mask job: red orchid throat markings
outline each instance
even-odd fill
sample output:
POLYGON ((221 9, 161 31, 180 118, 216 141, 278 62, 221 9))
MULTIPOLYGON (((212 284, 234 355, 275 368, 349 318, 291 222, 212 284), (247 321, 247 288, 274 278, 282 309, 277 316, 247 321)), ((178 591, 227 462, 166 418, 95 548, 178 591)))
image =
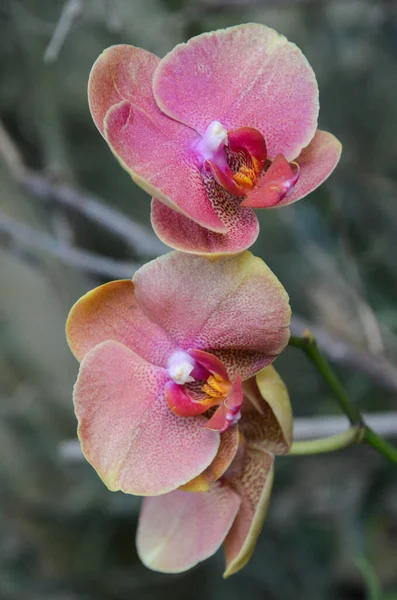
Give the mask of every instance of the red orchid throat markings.
POLYGON ((227 131, 219 121, 213 121, 207 128, 203 136, 196 145, 196 151, 202 161, 202 170, 203 176, 210 173, 217 183, 232 195, 243 198, 241 205, 248 207, 269 207, 277 205, 283 198, 291 192, 298 180, 300 172, 299 166, 296 162, 289 163, 283 154, 278 154, 273 161, 268 159, 265 137, 256 129, 252 127, 243 127, 227 131))
POLYGON ((212 354, 201 350, 191 349, 187 351, 177 351, 169 359, 167 369, 170 379, 165 388, 165 397, 168 406, 173 413, 179 416, 190 417, 204 414, 210 409, 217 407, 207 421, 206 428, 222 433, 239 420, 241 415, 240 410, 243 399, 242 382, 239 376, 232 382, 229 377, 223 363, 212 354))

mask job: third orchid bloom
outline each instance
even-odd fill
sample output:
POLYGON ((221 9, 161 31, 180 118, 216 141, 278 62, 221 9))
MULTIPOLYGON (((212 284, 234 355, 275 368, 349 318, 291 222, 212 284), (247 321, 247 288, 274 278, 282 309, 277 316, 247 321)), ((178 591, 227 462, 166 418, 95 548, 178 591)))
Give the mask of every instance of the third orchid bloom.
POLYGON ((145 50, 127 45, 114 46, 104 51, 92 69, 89 85, 89 102, 94 121, 116 156, 138 185, 154 196, 152 204, 152 224, 159 237, 172 248, 199 254, 232 254, 250 247, 257 238, 259 227, 253 208, 270 208, 295 202, 319 186, 332 172, 340 157, 341 145, 333 135, 317 129, 319 107, 317 81, 309 63, 298 48, 273 30, 261 24, 247 24, 200 35, 177 46, 162 59, 145 50))

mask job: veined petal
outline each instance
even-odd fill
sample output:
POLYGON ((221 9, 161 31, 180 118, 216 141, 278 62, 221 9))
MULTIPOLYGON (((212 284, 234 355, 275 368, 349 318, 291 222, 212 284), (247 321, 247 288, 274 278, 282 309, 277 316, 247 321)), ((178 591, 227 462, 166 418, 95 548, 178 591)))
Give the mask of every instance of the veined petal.
POLYGON ((137 546, 138 554, 143 563, 150 569, 166 573, 176 573, 186 571, 215 553, 222 543, 234 520, 240 505, 240 500, 237 494, 227 485, 215 484, 210 491, 203 493, 191 493, 178 490, 155 498, 145 498, 141 511, 137 534, 137 546))
POLYGON ((203 492, 207 491, 212 487, 213 483, 221 477, 229 467, 236 455, 239 445, 240 436, 238 427, 236 426, 230 428, 221 435, 221 440, 218 452, 214 460, 206 470, 191 481, 180 488, 184 491, 195 492, 203 492))
POLYGON ((119 490, 136 495, 156 495, 166 493, 186 483, 205 470, 216 456, 220 442, 219 435, 205 429, 206 418, 202 417, 186 418, 177 417, 169 410, 164 397, 164 390, 168 377, 166 370, 149 364, 127 347, 115 341, 108 341, 97 345, 86 355, 81 364, 79 375, 74 390, 75 411, 79 422, 78 434, 85 456, 111 491, 119 490))
POLYGON ((252 554, 258 537, 261 531, 269 503, 273 480, 273 455, 247 447, 244 457, 243 469, 241 473, 233 477, 230 483, 241 498, 241 506, 231 529, 226 537, 224 546, 226 562, 225 578, 235 573, 245 566, 252 554))
POLYGON ((96 345, 104 341, 111 340, 120 342, 132 349, 140 356, 146 360, 156 365, 165 367, 169 356, 177 349, 175 343, 160 326, 152 321, 142 310, 136 300, 132 280, 120 280, 107 283, 90 291, 78 300, 72 308, 69 314, 66 326, 67 340, 72 351, 78 360, 82 360, 86 353, 96 345))
POLYGON ((240 199, 230 197, 225 201, 222 217, 228 228, 226 233, 217 233, 201 226, 187 217, 170 208, 158 200, 152 199, 152 205, 151 220, 154 231, 163 242, 172 248, 185 252, 203 255, 220 256, 235 254, 248 249, 256 240, 259 233, 259 226, 257 217, 252 209, 240 207, 240 199))
POLYGON ((292 411, 287 388, 272 365, 261 370, 258 374, 245 382, 243 387, 244 395, 244 400, 241 411, 241 419, 239 423, 239 428, 249 444, 269 451, 275 454, 287 454, 293 440, 293 428, 292 411))
POLYGON ((200 173, 200 166, 192 149, 199 137, 193 130, 169 118, 158 108, 152 93, 152 77, 160 58, 141 49, 126 45, 112 46, 104 51, 94 64, 90 76, 88 90, 90 108, 94 121, 122 166, 127 170, 136 183, 146 191, 209 229, 225 233, 227 228, 218 217, 206 195, 200 173))
POLYGON ((331 174, 339 162, 342 150, 342 145, 336 137, 330 133, 318 130, 310 143, 295 160, 300 168, 300 175, 296 184, 291 193, 286 196, 277 206, 282 206, 290 204, 304 197, 313 191, 323 183, 331 174))
POLYGON ((246 126, 254 127, 260 131, 266 140, 269 157, 273 158, 280 152, 290 161, 311 141, 315 132, 319 107, 316 78, 307 60, 296 46, 273 30, 261 24, 249 23, 200 35, 183 44, 178 45, 161 60, 155 72, 153 84, 154 95, 160 108, 171 117, 193 128, 202 135, 211 122, 218 120, 227 131, 246 126))
POLYGON ((245 380, 269 363, 283 350, 289 339, 290 309, 286 292, 275 276, 260 259, 247 252, 231 257, 210 261, 206 258, 173 252, 161 257, 141 268, 134 276, 136 297, 143 310, 174 339, 182 350, 194 348, 215 354, 224 362, 231 380, 239 375, 245 380), (188 275, 189 285, 185 284, 188 275))

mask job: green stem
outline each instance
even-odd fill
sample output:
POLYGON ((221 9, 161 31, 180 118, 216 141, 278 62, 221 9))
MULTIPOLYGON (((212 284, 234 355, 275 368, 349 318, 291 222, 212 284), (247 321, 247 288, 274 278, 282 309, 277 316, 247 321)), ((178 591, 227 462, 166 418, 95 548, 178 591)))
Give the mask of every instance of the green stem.
POLYGON ((361 441, 363 433, 363 431, 360 426, 355 426, 340 434, 334 435, 329 437, 304 441, 297 441, 292 444, 289 455, 310 455, 331 452, 341 449, 361 441))
POLYGON ((291 336, 289 343, 290 346, 303 350, 316 367, 322 377, 332 390, 342 410, 348 417, 352 426, 350 430, 342 434, 321 440, 311 440, 303 442, 296 442, 291 448, 293 454, 306 454, 332 451, 346 446, 355 443, 365 442, 373 447, 381 454, 393 462, 397 464, 397 450, 372 430, 366 426, 358 409, 351 400, 349 395, 344 388, 338 379, 328 363, 319 350, 315 338, 309 333, 301 337, 291 336), (353 440, 354 434, 354 431, 356 436, 353 440), (312 452, 309 452, 311 447, 312 452))
POLYGON ((397 449, 392 446, 385 440, 379 436, 372 430, 368 427, 365 427, 363 437, 363 441, 377 449, 379 453, 391 461, 397 464, 397 449))

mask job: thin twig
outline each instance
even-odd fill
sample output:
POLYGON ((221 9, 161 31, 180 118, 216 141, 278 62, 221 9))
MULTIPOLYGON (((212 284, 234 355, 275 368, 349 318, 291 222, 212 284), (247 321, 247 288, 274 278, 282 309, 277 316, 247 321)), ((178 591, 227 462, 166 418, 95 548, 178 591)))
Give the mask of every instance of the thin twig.
POLYGON ((130 278, 140 265, 112 259, 89 252, 71 247, 58 241, 50 235, 29 227, 0 212, 0 232, 21 248, 31 252, 43 252, 58 259, 68 265, 79 268, 83 271, 97 275, 113 278, 130 278))
POLYGON ((145 227, 135 222, 126 216, 108 206, 95 196, 77 189, 70 185, 53 181, 44 175, 33 171, 26 167, 18 148, 0 121, 0 155, 15 181, 20 185, 30 194, 37 198, 47 201, 52 201, 72 209, 116 235, 136 251, 139 255, 153 257, 166 252, 167 248, 154 234, 145 227))
POLYGON ((55 183, 41 175, 27 172, 21 181, 22 185, 34 196, 46 200, 54 200, 59 204, 72 208, 91 220, 96 222, 125 241, 141 255, 150 256, 155 256, 167 252, 167 247, 161 242, 149 231, 144 227, 136 223, 121 213, 110 208, 93 196, 79 191, 68 185, 55 183))
POLYGON ((329 359, 338 364, 352 367, 356 370, 361 371, 384 388, 395 393, 397 392, 397 368, 385 358, 379 355, 374 355, 369 352, 350 343, 340 337, 331 334, 321 327, 311 323, 294 314, 291 323, 291 330, 293 335, 297 336, 301 336, 305 330, 309 330, 313 334, 320 349, 329 359))
POLYGON ((74 22, 78 18, 82 11, 82 0, 67 0, 62 9, 61 14, 50 41, 44 53, 44 61, 48 63, 56 61, 60 51, 65 42, 67 36, 72 27, 74 22))
MULTIPOLYGON (((327 437, 343 433, 349 428, 349 419, 344 415, 339 415, 335 416, 324 416, 302 417, 294 419, 294 440, 308 440, 321 437, 327 437)), ((379 413, 371 413, 363 414, 364 421, 378 434, 387 438, 397 438, 397 412, 383 412, 379 413)))

